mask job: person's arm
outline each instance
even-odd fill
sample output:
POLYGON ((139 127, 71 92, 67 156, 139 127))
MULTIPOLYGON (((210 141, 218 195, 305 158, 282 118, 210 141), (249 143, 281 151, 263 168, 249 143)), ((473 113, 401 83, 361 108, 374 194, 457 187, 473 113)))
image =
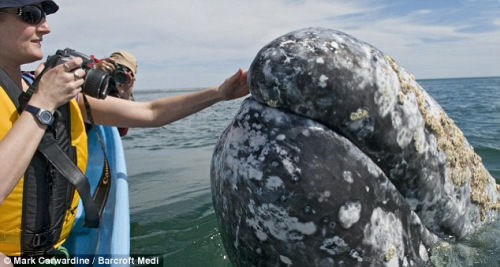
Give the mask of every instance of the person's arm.
MULTIPOLYGON (((247 73, 240 70, 218 87, 210 88, 188 94, 157 99, 149 102, 137 102, 124 100, 112 97, 108 97, 104 99, 97 99, 88 97, 89 102, 95 123, 100 124, 122 127, 151 127, 164 125, 185 117, 223 100, 228 100, 240 97, 248 94, 247 73)), ((82 97, 79 97, 79 103, 84 117, 87 121, 85 108, 82 97)))
POLYGON ((22 112, 20 116, 13 126, 0 142, 0 161, 3 166, 0 170, 1 183, 0 184, 0 205, 4 201, 17 184, 19 180, 23 175, 32 158, 45 131, 46 127, 39 124, 36 120, 33 115, 27 112, 22 112))
MULTIPOLYGON (((3 167, 0 170, 0 203, 1 205, 22 177, 33 156, 44 133, 47 127, 40 124, 36 118, 29 112, 23 111, 12 127, 0 141, 0 161, 3 167)), ((83 79, 76 79, 71 69, 75 68, 81 64, 81 59, 76 59, 67 62, 66 68, 60 65, 46 72, 40 82, 38 87, 35 91, 28 104, 51 111, 52 112, 58 107, 71 99, 80 91, 79 87, 83 84, 83 79)), ((84 72, 81 68, 76 71, 83 77, 84 72)))

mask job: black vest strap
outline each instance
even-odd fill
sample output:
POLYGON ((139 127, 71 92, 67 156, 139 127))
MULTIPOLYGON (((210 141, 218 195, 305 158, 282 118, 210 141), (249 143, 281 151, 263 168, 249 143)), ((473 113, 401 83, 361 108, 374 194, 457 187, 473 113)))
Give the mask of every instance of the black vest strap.
POLYGON ((67 179, 69 183, 73 185, 79 193, 85 208, 85 217, 84 226, 95 228, 99 226, 99 218, 102 213, 109 190, 101 190, 99 186, 104 186, 109 187, 110 182, 108 161, 105 160, 104 168, 98 188, 95 190, 95 194, 91 197, 90 185, 87 178, 76 166, 72 160, 68 156, 56 143, 56 141, 52 135, 46 133, 40 143, 38 149, 55 168, 67 179), (98 202, 94 201, 96 200, 101 200, 98 202))
POLYGON ((21 91, 19 87, 15 83, 7 74, 0 66, 0 84, 6 92, 17 109, 19 115, 22 111, 20 104, 22 100, 23 96, 22 89, 21 91))
MULTIPOLYGON (((64 176, 67 181, 75 187, 81 198, 84 206, 85 214, 84 227, 98 228, 100 217, 104 208, 110 188, 110 173, 108 161, 104 150, 105 160, 103 171, 98 186, 91 198, 90 187, 88 179, 68 156, 57 144, 54 138, 50 133, 46 132, 43 137, 38 149, 55 168, 64 176)), ((1 67, 0 70, 0 84, 9 96, 11 100, 15 105, 20 114, 22 111, 20 105, 23 100, 23 95, 22 91, 6 73, 1 67)), ((104 149, 104 145, 101 145, 104 149)))

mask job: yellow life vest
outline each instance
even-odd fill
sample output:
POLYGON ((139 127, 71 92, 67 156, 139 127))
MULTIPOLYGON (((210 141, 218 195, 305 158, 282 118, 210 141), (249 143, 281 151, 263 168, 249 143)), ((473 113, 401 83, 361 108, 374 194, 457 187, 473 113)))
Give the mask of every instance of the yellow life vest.
MULTIPOLYGON (((32 201, 28 204, 41 208, 42 205, 32 198, 23 195, 24 184, 26 173, 20 180, 13 190, 0 206, 0 252, 10 256, 17 256, 21 255, 21 244, 23 209, 24 201, 32 201)), ((86 168, 88 154, 87 149, 87 137, 82 116, 77 102, 73 99, 68 104, 69 108, 64 106, 68 111, 69 109, 71 145, 74 149, 76 157, 76 164, 80 170, 84 173, 86 168)), ((76 190, 69 191, 70 195, 67 199, 69 203, 62 205, 65 210, 62 214, 63 223, 56 223, 60 228, 56 232, 59 236, 53 238, 50 245, 55 248, 59 247, 67 238, 71 230, 75 218, 79 197, 76 190)), ((2 139, 12 127, 19 115, 15 106, 4 89, 0 85, 0 139, 2 139)), ((52 224, 49 221, 48 225, 52 224)))

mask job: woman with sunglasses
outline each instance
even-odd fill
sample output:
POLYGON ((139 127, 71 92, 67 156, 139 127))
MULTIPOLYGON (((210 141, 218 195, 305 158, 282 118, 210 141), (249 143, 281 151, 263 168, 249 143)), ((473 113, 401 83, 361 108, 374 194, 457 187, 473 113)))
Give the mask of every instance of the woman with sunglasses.
MULTIPOLYGON (((42 138, 46 132, 59 137, 58 142, 72 145, 74 149, 67 148, 68 156, 72 156, 75 163, 81 170, 85 170, 86 158, 86 136, 83 123, 87 119, 86 110, 80 88, 84 81, 85 71, 79 67, 83 61, 77 57, 45 71, 32 95, 22 109, 18 110, 12 99, 8 96, 4 87, 0 88, 0 161, 4 167, 0 169, 0 251, 9 256, 24 255, 41 255, 61 245, 68 235, 73 221, 76 206, 74 192, 70 191, 62 205, 55 205, 52 196, 61 193, 51 189, 56 183, 57 171, 36 152, 42 138), (35 180, 35 185, 26 187, 35 180), (27 188, 31 190, 23 192, 27 188)), ((164 125, 192 114, 220 101, 233 99, 249 94, 246 79, 247 73, 239 69, 235 74, 227 79, 219 86, 184 95, 159 99, 148 102, 135 102, 112 97, 103 99, 87 98, 96 124, 124 127, 151 127, 164 125)), ((0 1, 0 67, 6 75, 2 84, 10 82, 19 91, 27 91, 30 79, 21 73, 21 65, 43 59, 41 47, 44 36, 51 32, 45 16, 58 11, 58 5, 52 1, 34 0, 0 1)), ((37 74, 44 68, 42 64, 38 69, 37 74)))

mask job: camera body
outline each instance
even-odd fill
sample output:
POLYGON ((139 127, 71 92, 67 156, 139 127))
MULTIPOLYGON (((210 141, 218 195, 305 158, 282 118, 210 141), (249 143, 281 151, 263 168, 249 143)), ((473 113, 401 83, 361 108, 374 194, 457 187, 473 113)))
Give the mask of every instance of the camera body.
POLYGON ((118 90, 116 87, 117 84, 123 84, 127 82, 129 78, 127 74, 127 70, 124 66, 115 63, 114 66, 115 66, 115 70, 110 74, 111 78, 109 82, 109 88, 108 93, 112 94, 118 92, 118 90))
MULTIPOLYGON (((94 60, 90 57, 84 54, 69 48, 62 50, 57 50, 55 54, 48 57, 45 63, 45 68, 52 68, 69 60, 75 57, 80 57, 83 61, 81 67, 86 73, 82 87, 82 92, 87 95, 95 98, 104 99, 109 93, 110 85, 112 78, 112 76, 101 70, 93 68, 94 60)), ((114 73, 113 76, 117 76, 114 73)))
POLYGON ((127 82, 129 78, 127 74, 128 70, 123 66, 119 64, 115 64, 115 70, 112 74, 112 78, 116 83, 123 84, 127 82))

